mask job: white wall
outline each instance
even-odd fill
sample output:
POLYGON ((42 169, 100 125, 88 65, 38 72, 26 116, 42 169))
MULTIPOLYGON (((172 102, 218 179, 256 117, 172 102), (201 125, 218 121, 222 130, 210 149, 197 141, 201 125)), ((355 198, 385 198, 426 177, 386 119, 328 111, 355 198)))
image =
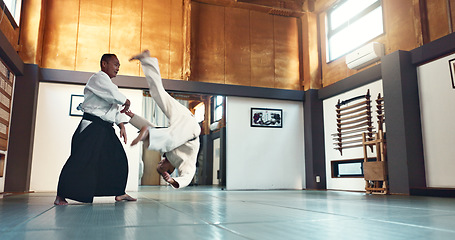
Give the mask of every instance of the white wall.
POLYGON ((419 87, 422 128, 427 185, 427 187, 444 187, 455 188, 455 128, 453 127, 455 119, 455 90, 452 86, 448 60, 455 59, 455 54, 451 55, 423 65, 418 68, 418 79, 419 87))
MULTIPOLYGON (((376 105, 375 101, 379 92, 383 97, 382 83, 382 79, 352 90, 343 93, 327 99, 323 100, 324 128, 326 164, 326 171, 327 189, 358 191, 365 191, 365 182, 364 178, 332 178, 331 167, 331 161, 338 160, 343 160, 363 158, 364 156, 362 147, 347 149, 343 149, 342 156, 338 150, 334 149, 335 145, 332 144, 336 142, 332 138, 331 134, 337 133, 336 127, 336 106, 339 99, 342 101, 361 95, 365 95, 369 88, 372 102, 372 117, 373 125, 377 130, 377 120, 376 105)), ((375 151, 371 152, 368 147, 368 156, 375 157, 375 151)))
MULTIPOLYGON (((84 85, 57 84, 55 83, 40 83, 39 89, 33 153, 31 175, 30 190, 39 192, 44 191, 56 192, 60 172, 70 153, 71 138, 82 117, 69 116, 70 100, 71 94, 83 94, 84 85)), ((140 146, 130 147, 129 144, 137 135, 137 130, 128 124, 126 126, 128 144, 124 146, 128 158, 129 166, 129 172, 127 186, 127 191, 137 191, 138 187, 138 176, 140 156, 141 151, 140 146)), ((132 112, 142 113, 142 90, 119 89, 130 100, 132 112)), ((117 133, 119 132, 116 126, 117 133)))
POLYGON ((226 186, 227 190, 264 189, 301 189, 305 187, 304 154, 303 113, 303 102, 273 100, 241 97, 226 97, 226 104, 226 186), (283 128, 272 128, 250 127, 250 112, 252 107, 257 108, 269 108, 282 109, 283 128))
POLYGON ((219 185, 218 172, 220 169, 220 138, 218 138, 213 140, 213 163, 212 180, 212 184, 215 185, 219 185))
POLYGON ((7 152, 5 151, 0 150, 0 153, 4 154, 5 155, 6 155, 3 168, 3 177, 0 177, 0 193, 3 192, 4 192, 4 188, 6 172, 6 166, 7 156, 7 152))

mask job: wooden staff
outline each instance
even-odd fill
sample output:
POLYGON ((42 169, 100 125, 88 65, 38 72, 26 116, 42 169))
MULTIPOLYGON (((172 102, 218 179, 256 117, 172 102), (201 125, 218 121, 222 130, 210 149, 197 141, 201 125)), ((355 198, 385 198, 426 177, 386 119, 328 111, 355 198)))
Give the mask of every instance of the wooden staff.
POLYGON ((344 146, 333 148, 337 150, 344 149, 353 148, 357 147, 361 147, 364 145, 362 144, 358 144, 349 146, 344 146))
POLYGON ((366 116, 364 117, 363 117, 356 119, 350 121, 342 122, 337 123, 338 128, 339 127, 343 125, 347 125, 360 122, 366 120, 370 120, 370 122, 372 117, 370 116, 366 116))
POLYGON ((341 136, 341 134, 338 135, 340 136, 332 137, 332 139, 338 141, 342 141, 344 139, 356 138, 357 137, 362 136, 363 133, 359 133, 361 134, 356 134, 345 136, 341 136))
POLYGON ((339 135, 339 136, 347 134, 359 132, 366 131, 371 132, 374 127, 370 126, 368 127, 366 127, 353 130, 344 132, 341 132, 332 134, 330 135, 335 136, 339 135))
POLYGON ((333 143, 333 145, 337 145, 339 146, 349 144, 355 143, 362 142, 362 138, 358 138, 360 139, 356 139, 348 141, 344 141, 336 143, 333 143))
POLYGON ((371 126, 372 122, 367 120, 368 121, 365 121, 355 125, 344 127, 338 127, 337 130, 339 131, 353 129, 360 127, 362 127, 366 125, 369 126, 371 126))
POLYGON ((348 139, 357 138, 362 136, 363 133, 364 133, 370 136, 366 139, 373 139, 372 136, 373 134, 368 132, 364 132, 359 134, 355 134, 346 136, 342 136, 331 138, 335 141, 337 141, 341 142, 348 139))
POLYGON ((356 117, 360 117, 365 115, 369 115, 372 113, 370 112, 372 111, 369 110, 356 114, 344 117, 341 117, 336 119, 338 123, 339 122, 345 120, 356 118, 356 117))
POLYGON ((341 113, 337 113, 336 115, 337 117, 341 117, 341 116, 350 114, 358 112, 363 110, 367 110, 369 109, 368 106, 361 106, 361 107, 354 109, 353 110, 341 113))

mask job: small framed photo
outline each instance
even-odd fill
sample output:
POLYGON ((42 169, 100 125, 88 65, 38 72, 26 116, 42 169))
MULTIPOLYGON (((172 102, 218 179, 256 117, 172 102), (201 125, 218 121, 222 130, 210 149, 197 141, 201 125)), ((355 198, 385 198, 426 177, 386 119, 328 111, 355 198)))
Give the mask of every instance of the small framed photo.
POLYGON ((455 59, 451 59, 450 61, 449 59, 450 76, 451 74, 452 87, 455 88, 455 59))
POLYGON ((251 108, 251 127, 267 127, 278 128, 282 128, 282 109, 278 109, 256 108, 251 108))
POLYGON ((83 116, 83 112, 80 105, 83 103, 84 99, 84 95, 77 95, 73 94, 71 95, 70 106, 70 110, 69 115, 72 116, 83 116))

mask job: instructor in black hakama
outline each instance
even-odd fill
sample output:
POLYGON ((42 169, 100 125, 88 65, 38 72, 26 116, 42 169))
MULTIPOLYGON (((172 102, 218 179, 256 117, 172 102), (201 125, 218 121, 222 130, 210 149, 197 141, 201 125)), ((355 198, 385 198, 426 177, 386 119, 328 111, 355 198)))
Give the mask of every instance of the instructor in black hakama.
POLYGON ((101 71, 91 76, 84 89, 84 101, 80 107, 84 112, 83 117, 72 138, 71 153, 60 174, 55 205, 68 205, 66 198, 85 203, 92 203, 94 196, 115 196, 115 201, 136 201, 125 192, 128 174, 128 166, 127 157, 123 147, 113 128, 114 122, 120 129, 120 135, 126 144, 126 132, 123 124, 128 121, 128 117, 123 113, 129 109, 130 102, 118 89, 118 88, 110 79, 116 76, 119 69, 120 64, 115 54, 104 54, 101 60, 101 71), (120 106, 124 107, 120 110, 120 106))
POLYGON ((71 155, 64 166, 60 175, 57 195, 62 197, 67 198, 81 202, 89 203, 93 202, 93 196, 120 196, 125 194, 128 172, 128 167, 127 158, 122 145, 115 132, 113 125, 100 119, 101 118, 88 114, 84 114, 84 118, 93 122, 81 132, 81 123, 78 127, 72 138, 71 151, 71 155))

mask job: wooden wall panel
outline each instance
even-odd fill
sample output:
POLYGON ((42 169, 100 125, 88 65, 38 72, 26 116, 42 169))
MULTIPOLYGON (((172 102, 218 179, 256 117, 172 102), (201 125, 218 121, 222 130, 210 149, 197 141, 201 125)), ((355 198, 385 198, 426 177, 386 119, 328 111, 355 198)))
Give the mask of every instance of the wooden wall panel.
POLYGON ((54 0, 47 2, 46 19, 43 40, 43 50, 41 67, 46 68, 51 68, 69 70, 75 70, 75 58, 77 38, 79 13, 79 0, 74 0, 60 1, 54 0))
POLYGON ((449 22, 449 15, 440 13, 447 13, 447 0, 426 0, 426 8, 428 24, 429 36, 429 41, 433 41, 449 34, 450 33, 449 22))
POLYGON ((100 70, 100 66, 99 62, 102 55, 110 52, 110 38, 111 16, 111 0, 101 0, 97 1, 87 0, 80 0, 80 8, 78 32, 76 59, 76 65, 75 70, 80 71, 96 72, 100 70))
POLYGON ((237 8, 225 8, 225 49, 226 47, 225 56, 225 83, 228 84, 251 86, 251 61, 250 38, 250 17, 249 10, 237 8))
POLYGON ((115 53, 119 60, 121 65, 119 74, 124 75, 134 75, 136 76, 140 74, 139 62, 137 61, 129 62, 130 57, 134 54, 139 53, 141 49, 142 9, 142 0, 130 0, 126 1, 120 0, 112 0, 112 16, 110 32, 110 52, 115 53))
MULTIPOLYGON (((23 10, 23 25, 20 56, 28 63, 36 63, 45 68, 86 71, 99 71, 99 59, 102 53, 111 51, 118 54, 122 65, 120 74, 131 75, 142 75, 139 64, 127 62, 128 57, 136 52, 149 48, 153 55, 159 58, 163 78, 186 79, 187 70, 191 68, 190 80, 199 81, 292 89, 299 89, 301 80, 305 79, 305 89, 326 86, 358 72, 347 68, 343 57, 329 63, 325 62, 325 12, 336 0, 315 0, 315 11, 312 18, 302 19, 302 33, 297 30, 296 18, 281 17, 248 9, 238 10, 228 4, 223 6, 206 4, 188 0, 135 0, 131 1, 113 0, 22 0, 26 6, 23 10), (300 36, 303 41, 303 60, 299 60, 297 53, 298 43, 294 43, 300 36), (186 22, 189 4, 191 8, 191 21, 186 22), (246 23, 244 12, 249 12, 249 24, 246 23), (303 76, 300 76, 299 64, 304 67, 303 76), (314 34, 319 34, 319 44, 317 38, 314 34), (315 53, 320 46, 320 54, 315 53), (249 38, 250 46, 245 45, 249 38)), ((386 44, 386 54, 399 50, 411 50, 421 45, 423 37, 422 30, 427 26, 430 42, 449 33, 446 0, 383 0, 385 23, 385 34, 373 40, 386 44), (421 18, 422 13, 420 3, 425 3, 428 14, 428 26, 421 18)), ((455 22, 455 0, 450 0, 451 5, 452 21, 455 22)), ((1 23, 0 27, 6 35, 10 34, 1 23)))
POLYGON ((297 22, 296 18, 293 18, 274 16, 274 25, 275 71, 275 88, 286 89, 299 90, 301 89, 300 84, 299 58, 298 35, 297 22))
POLYGON ((182 0, 171 0, 170 11, 171 12, 170 35, 169 72, 168 79, 183 79, 183 68, 184 62, 183 58, 185 49, 185 45, 184 42, 186 39, 184 35, 184 9, 182 0))
POLYGON ((192 26, 197 25, 197 28, 193 28, 192 35, 193 48, 192 55, 192 71, 191 80, 204 82, 221 83, 225 83, 225 42, 224 32, 225 8, 223 7, 192 2, 192 9, 197 8, 197 16, 193 15, 193 19, 192 26))
POLYGON ((303 90, 314 89, 320 89, 322 84, 321 80, 319 56, 320 56, 319 52, 318 33, 318 19, 316 14, 311 13, 307 13, 301 17, 302 25, 302 52, 303 58, 302 62, 303 68, 303 80, 302 84, 303 90))
POLYGON ((331 6, 337 2, 337 0, 318 0, 313 4, 315 5, 314 7, 315 13, 323 13, 321 12, 325 11, 331 7, 329 6, 331 6))
POLYGON ((251 86, 273 88, 274 86, 275 73, 274 52, 274 43, 273 38, 274 34, 273 27, 273 16, 262 12, 251 11, 250 19, 251 49, 251 86))
MULTIPOLYGON (((41 27, 38 23, 34 22, 33 28, 24 32, 25 49, 31 49, 32 53, 24 51, 22 55, 31 62, 36 61, 41 67, 92 72, 99 70, 99 61, 102 54, 109 52, 115 53, 119 58, 121 65, 119 75, 143 75, 138 62, 128 62, 130 56, 143 50, 150 49, 151 53, 159 59, 163 78, 182 79, 183 57, 183 0, 171 0, 167 1, 155 0, 134 0, 130 1, 116 0, 68 0, 62 1, 50 0, 45 3, 45 20, 41 19, 45 23, 41 31, 43 35, 41 47, 40 33, 35 32, 41 27), (33 41, 27 37, 34 37, 33 41), (32 59, 35 55, 37 60, 32 59)), ((27 17, 26 21, 30 26, 34 15, 40 14, 34 12, 27 17)), ((29 0, 27 1, 40 1, 34 5, 42 4, 42 0, 29 0)))
POLYGON ((189 53, 190 51, 189 60, 189 68, 185 74, 188 74, 188 81, 198 81, 199 75, 199 69, 198 64, 199 53, 198 48, 199 42, 198 38, 200 30, 200 24, 199 26, 200 16, 200 4, 191 1, 189 4, 189 8, 191 9, 190 22, 190 30, 189 28, 190 36, 190 46, 189 53))
POLYGON ((386 49, 386 53, 390 53, 399 50, 409 51, 419 46, 420 46, 421 33, 416 32, 415 24, 415 20, 421 16, 416 15, 414 8, 414 4, 419 4, 412 1, 409 1, 383 0, 383 6, 385 26, 386 35, 387 41, 385 44, 386 49))
MULTIPOLYGON (((2 15, 0 23, 0 29, 14 49, 18 49, 19 33, 19 28, 14 28, 11 21, 6 17, 4 12, 3 11, 1 7, 0 10, 0 14, 2 15)), ((4 7, 3 5, 0 6, 4 7)))
POLYGON ((142 49, 149 49, 152 56, 157 57, 159 61, 159 65, 162 77, 165 78, 169 78, 169 68, 170 58, 169 54, 170 48, 170 39, 171 17, 170 1, 149 1, 143 0, 143 9, 142 14, 143 14, 142 37, 142 49))
POLYGON ((20 44, 22 46, 21 50, 19 54, 21 58, 25 63, 36 64, 41 57, 42 48, 40 47, 42 43, 42 33, 43 35, 42 27, 43 27, 41 23, 44 22, 45 17, 43 13, 43 8, 45 8, 41 0, 22 0, 23 4, 21 25, 20 29, 21 33, 20 44))
POLYGON ((455 0, 451 0, 449 1, 450 3, 450 9, 451 21, 451 25, 452 25, 450 33, 451 32, 452 34, 455 30, 455 0))

